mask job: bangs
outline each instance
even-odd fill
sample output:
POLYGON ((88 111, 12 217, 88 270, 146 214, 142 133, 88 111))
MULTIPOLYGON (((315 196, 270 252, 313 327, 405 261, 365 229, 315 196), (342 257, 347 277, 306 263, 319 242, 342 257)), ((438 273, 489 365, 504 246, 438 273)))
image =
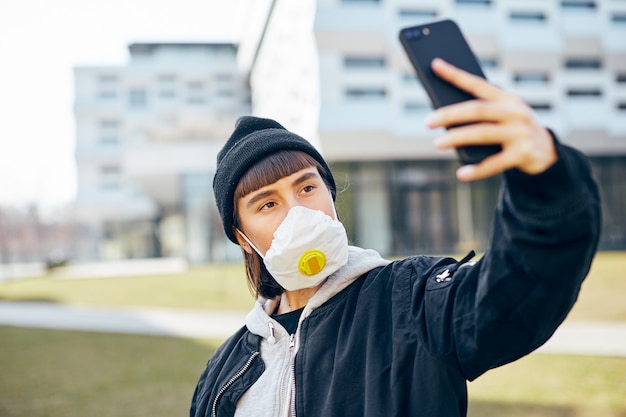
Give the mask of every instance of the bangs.
POLYGON ((240 179, 234 193, 235 208, 238 200, 244 196, 263 187, 271 184, 283 178, 301 170, 311 167, 316 167, 318 171, 322 174, 323 169, 319 163, 311 156, 301 151, 284 150, 270 155, 252 166, 240 179))

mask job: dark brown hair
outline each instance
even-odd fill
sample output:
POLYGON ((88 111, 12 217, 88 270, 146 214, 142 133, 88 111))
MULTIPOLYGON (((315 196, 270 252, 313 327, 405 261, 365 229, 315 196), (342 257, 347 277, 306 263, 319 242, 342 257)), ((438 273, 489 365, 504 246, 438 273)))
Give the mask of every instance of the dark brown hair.
MULTIPOLYGON (((238 200, 248 194, 303 169, 315 166, 323 179, 331 176, 318 161, 306 153, 301 151, 283 150, 270 155, 253 165, 241 178, 235 189, 233 200, 234 204, 234 215, 233 224, 235 228, 240 228, 240 222, 237 207, 238 200)), ((274 298, 281 294, 284 290, 275 280, 267 270, 261 258, 255 251, 249 253, 242 248, 248 283, 250 289, 255 298, 259 296, 269 299, 274 298)), ((334 191, 325 179, 325 184, 335 196, 335 189, 334 191)))

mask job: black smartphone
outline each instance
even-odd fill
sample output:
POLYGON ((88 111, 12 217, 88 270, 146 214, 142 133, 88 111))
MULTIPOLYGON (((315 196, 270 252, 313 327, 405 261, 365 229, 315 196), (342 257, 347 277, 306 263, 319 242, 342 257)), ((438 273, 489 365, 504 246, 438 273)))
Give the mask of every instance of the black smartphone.
MULTIPOLYGON (((433 59, 439 57, 453 65, 482 78, 486 78, 475 56, 457 24, 451 20, 447 19, 410 27, 402 28, 399 33, 399 39, 434 107, 436 108, 468 100, 474 99, 474 96, 439 78, 431 69, 431 63, 433 59)), ((462 164, 474 164, 493 154, 501 151, 501 145, 479 145, 456 148, 462 164)))

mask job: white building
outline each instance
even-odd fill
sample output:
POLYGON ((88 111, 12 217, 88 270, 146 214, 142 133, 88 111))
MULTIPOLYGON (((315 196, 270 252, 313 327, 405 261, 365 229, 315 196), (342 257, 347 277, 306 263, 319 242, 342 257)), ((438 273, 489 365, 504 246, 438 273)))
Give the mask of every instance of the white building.
POLYGON ((480 248, 486 241, 499 182, 497 178, 467 185, 456 182, 453 172, 457 166, 455 153, 436 153, 430 139, 435 135, 424 127, 423 119, 431 109, 428 98, 415 78, 398 40, 399 28, 450 17, 458 22, 492 82, 525 98, 535 109, 541 121, 556 131, 563 142, 572 144, 590 155, 603 192, 605 225, 602 245, 606 248, 626 248, 626 187, 620 179, 626 174, 626 2, 613 0, 541 0, 299 0, 256 0, 255 5, 264 17, 262 24, 252 25, 241 46, 240 61, 250 69, 253 111, 257 115, 271 117, 318 144, 330 163, 340 184, 339 211, 355 243, 395 255, 420 251, 449 251, 471 246, 480 248), (343 182, 351 184, 341 193, 343 182))
POLYGON ((76 218, 81 222, 92 226, 94 247, 86 247, 78 257, 103 259, 158 256, 182 256, 193 262, 230 258, 222 233, 215 233, 220 226, 212 200, 212 180, 217 153, 230 133, 237 117, 250 112, 249 94, 246 77, 237 69, 237 46, 229 43, 137 43, 129 46, 130 58, 128 65, 120 67, 75 67, 76 158, 78 169, 78 190, 76 202, 76 218))

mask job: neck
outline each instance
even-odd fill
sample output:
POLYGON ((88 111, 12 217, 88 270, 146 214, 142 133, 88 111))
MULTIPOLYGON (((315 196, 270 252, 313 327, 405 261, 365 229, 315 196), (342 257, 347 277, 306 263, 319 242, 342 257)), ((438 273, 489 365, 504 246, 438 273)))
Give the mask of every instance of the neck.
POLYGON ((299 290, 291 291, 286 290, 282 293, 278 310, 278 314, 283 314, 303 308, 307 304, 310 299, 318 290, 323 284, 319 284, 319 285, 313 288, 308 288, 299 290))

